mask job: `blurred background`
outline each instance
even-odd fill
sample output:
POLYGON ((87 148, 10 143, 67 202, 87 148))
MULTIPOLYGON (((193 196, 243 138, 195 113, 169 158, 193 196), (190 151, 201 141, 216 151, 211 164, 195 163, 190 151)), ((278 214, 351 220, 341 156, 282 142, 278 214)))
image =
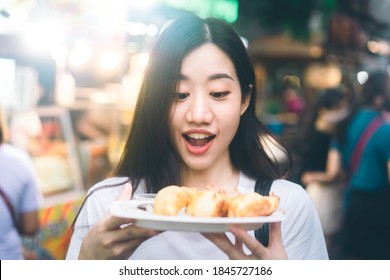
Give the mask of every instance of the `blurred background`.
POLYGON ((45 198, 45 204, 41 211, 42 234, 34 242, 45 249, 51 257, 60 259, 64 257, 69 237, 69 226, 88 188, 108 175, 117 161, 130 126, 139 88, 150 50, 159 33, 174 19, 189 12, 204 17, 217 17, 229 22, 242 38, 247 47, 256 70, 259 97, 262 101, 258 109, 258 117, 288 144, 293 154, 295 167, 289 179, 299 183, 300 162, 299 153, 295 151, 299 142, 300 127, 317 94, 328 88, 341 87, 352 101, 358 99, 360 87, 366 80, 370 71, 379 68, 388 68, 390 51, 390 0, 253 0, 112 0, 0 0, 0 103, 5 111, 8 123, 10 143, 28 151, 33 158, 40 180, 40 186, 45 198))

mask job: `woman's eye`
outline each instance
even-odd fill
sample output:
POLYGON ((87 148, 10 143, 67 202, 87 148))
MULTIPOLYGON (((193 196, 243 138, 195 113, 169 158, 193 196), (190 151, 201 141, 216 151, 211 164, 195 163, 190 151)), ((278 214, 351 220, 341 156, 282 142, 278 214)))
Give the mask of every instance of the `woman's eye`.
POLYGON ((176 93, 176 100, 179 101, 185 100, 189 95, 189 93, 176 93))
POLYGON ((210 93, 211 96, 215 98, 220 99, 224 97, 230 93, 229 91, 225 91, 223 92, 214 92, 210 93))

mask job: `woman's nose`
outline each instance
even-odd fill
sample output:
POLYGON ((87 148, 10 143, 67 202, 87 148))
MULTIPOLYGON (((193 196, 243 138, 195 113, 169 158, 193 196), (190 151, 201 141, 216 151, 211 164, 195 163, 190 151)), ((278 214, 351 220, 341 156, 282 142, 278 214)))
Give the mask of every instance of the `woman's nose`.
POLYGON ((203 95, 194 95, 189 105, 189 109, 186 116, 188 122, 199 123, 197 124, 207 123, 211 123, 213 118, 213 115, 211 110, 210 105, 207 99, 208 98, 203 95))

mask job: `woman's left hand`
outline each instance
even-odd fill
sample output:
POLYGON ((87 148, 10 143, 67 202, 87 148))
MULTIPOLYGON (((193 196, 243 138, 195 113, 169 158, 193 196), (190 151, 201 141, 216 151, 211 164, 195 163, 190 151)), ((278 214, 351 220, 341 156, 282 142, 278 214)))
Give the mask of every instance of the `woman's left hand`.
POLYGON ((224 233, 204 233, 203 235, 228 255, 229 258, 233 260, 251 260, 260 259, 265 260, 288 259, 288 257, 283 244, 281 234, 281 222, 279 222, 270 224, 270 234, 268 247, 263 246, 256 238, 250 235, 243 229, 233 225, 229 230, 235 237, 235 241, 234 245, 224 233), (243 244, 252 252, 248 256, 244 251, 243 244))

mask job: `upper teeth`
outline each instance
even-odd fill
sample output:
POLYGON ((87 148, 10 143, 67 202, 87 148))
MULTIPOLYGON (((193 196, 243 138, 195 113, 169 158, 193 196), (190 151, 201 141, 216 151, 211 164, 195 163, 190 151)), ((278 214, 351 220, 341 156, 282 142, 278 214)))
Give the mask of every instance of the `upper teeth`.
POLYGON ((201 139, 208 138, 209 136, 209 135, 201 133, 191 133, 187 135, 189 136, 188 137, 196 139, 201 139))

